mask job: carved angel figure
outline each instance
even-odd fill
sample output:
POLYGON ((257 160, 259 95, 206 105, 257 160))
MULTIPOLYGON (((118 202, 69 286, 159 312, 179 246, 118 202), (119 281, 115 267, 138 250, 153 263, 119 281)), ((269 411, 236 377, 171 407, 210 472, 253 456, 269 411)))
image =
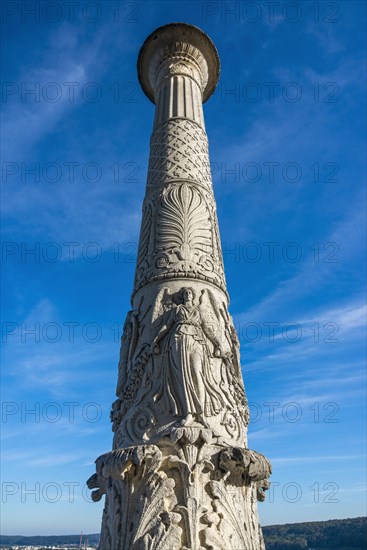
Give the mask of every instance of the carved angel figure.
POLYGON ((210 347, 215 357, 220 357, 222 352, 219 341, 214 334, 213 327, 202 313, 200 307, 194 303, 195 297, 194 290, 190 287, 182 287, 179 293, 181 303, 177 304, 173 303, 169 309, 163 313, 163 323, 153 342, 153 352, 160 355, 159 388, 154 398, 164 413, 171 416, 176 415, 182 417, 181 424, 188 425, 196 421, 205 425, 205 417, 212 416, 218 414, 223 406, 223 400, 213 376, 210 363, 210 347))

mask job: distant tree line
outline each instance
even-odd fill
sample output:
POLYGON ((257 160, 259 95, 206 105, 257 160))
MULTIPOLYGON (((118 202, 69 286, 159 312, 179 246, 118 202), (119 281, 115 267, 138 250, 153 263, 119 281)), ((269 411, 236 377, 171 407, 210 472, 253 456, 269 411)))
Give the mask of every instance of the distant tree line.
MULTIPOLYGON (((263 527, 263 531, 267 550, 367 550, 367 517, 359 517, 350 519, 313 522, 269 526, 263 527)), ((56 545, 78 545, 80 535, 62 535, 58 536, 34 536, 30 537, 20 536, 0 536, 0 546, 7 547, 17 545, 49 546, 56 545)), ((99 540, 99 534, 83 535, 84 541, 87 537, 91 545, 97 545, 99 540)))
POLYGON ((361 517, 352 519, 338 520, 333 520, 321 522, 311 522, 270 526, 263 527, 263 531, 267 550, 367 550, 367 518, 361 517))

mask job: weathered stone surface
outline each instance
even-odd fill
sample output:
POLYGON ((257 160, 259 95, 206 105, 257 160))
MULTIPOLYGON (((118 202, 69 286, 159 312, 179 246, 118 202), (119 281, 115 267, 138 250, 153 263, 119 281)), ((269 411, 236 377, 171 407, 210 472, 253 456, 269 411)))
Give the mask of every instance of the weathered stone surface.
POLYGON ((100 550, 174 550, 256 550, 265 548, 257 514, 257 500, 264 500, 271 468, 266 458, 247 447, 248 406, 241 373, 238 338, 228 308, 228 300, 211 178, 202 104, 214 90, 219 76, 219 59, 214 45, 202 31, 189 25, 173 24, 162 27, 150 35, 142 47, 138 62, 139 79, 146 94, 156 105, 156 109, 131 310, 127 315, 122 336, 117 388, 111 414, 114 434, 113 450, 96 459, 96 473, 87 481, 95 501, 106 495, 100 550))
POLYGON ((89 488, 96 489, 92 494, 92 499, 99 500, 105 493, 106 501, 102 526, 103 543, 101 547, 116 550, 123 548, 140 549, 218 549, 225 550, 262 549, 264 545, 260 527, 257 518, 256 503, 259 485, 270 475, 270 464, 261 454, 245 449, 233 448, 223 450, 223 447, 208 444, 202 429, 187 431, 175 441, 162 440, 156 445, 148 445, 116 450, 101 456, 97 461, 97 473, 88 480, 89 488))

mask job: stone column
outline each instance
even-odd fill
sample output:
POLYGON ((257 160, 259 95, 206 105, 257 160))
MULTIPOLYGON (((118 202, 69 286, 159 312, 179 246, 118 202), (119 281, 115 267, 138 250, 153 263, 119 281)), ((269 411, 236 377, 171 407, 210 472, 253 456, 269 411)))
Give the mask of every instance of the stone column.
POLYGON ((264 545, 257 513, 257 500, 263 500, 271 469, 266 457, 247 448, 248 406, 241 373, 238 338, 228 308, 228 296, 226 288, 202 105, 212 94, 218 82, 220 66, 216 47, 203 31, 190 25, 178 23, 159 28, 147 38, 140 51, 138 62, 138 75, 143 90, 156 106, 131 311, 127 314, 121 344, 116 400, 111 413, 114 434, 113 449, 96 460, 96 473, 87 481, 95 501, 106 495, 102 526, 100 550, 262 550, 264 545))

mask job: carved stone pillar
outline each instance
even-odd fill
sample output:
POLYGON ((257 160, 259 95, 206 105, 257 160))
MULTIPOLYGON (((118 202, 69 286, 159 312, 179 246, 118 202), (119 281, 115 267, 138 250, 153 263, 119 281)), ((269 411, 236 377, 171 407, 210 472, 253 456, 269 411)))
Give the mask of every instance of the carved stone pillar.
POLYGON ((213 193, 202 105, 212 94, 218 81, 220 66, 216 48, 208 36, 195 26, 178 23, 159 28, 147 38, 139 53, 138 74, 143 90, 156 106, 131 311, 127 314, 121 344, 116 400, 111 413, 114 435, 113 450, 96 459, 97 472, 87 481, 95 501, 106 495, 100 546, 100 550, 262 550, 264 545, 257 513, 257 500, 263 500, 271 469, 268 459, 247 448, 248 406, 241 373, 238 338, 228 308, 228 296, 225 282, 215 203, 213 193))

